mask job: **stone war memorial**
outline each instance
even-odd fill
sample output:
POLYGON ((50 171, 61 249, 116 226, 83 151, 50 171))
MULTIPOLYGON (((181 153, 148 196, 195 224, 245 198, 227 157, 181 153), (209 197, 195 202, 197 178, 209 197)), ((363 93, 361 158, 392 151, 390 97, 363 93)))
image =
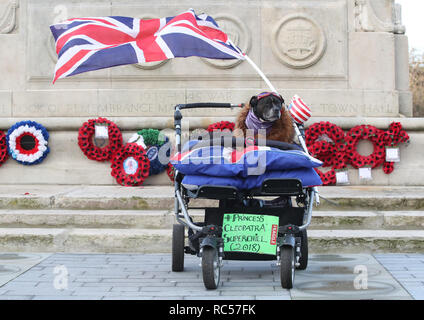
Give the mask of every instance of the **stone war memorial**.
POLYGON ((424 299, 424 118, 416 117, 416 91, 412 81, 408 28, 413 19, 403 14, 399 0, 0 0, 0 299, 148 300, 176 300, 178 311, 170 305, 157 309, 167 315, 182 315, 200 308, 207 314, 235 314, 227 300, 354 299, 424 299), (209 144, 215 133, 233 136, 209 144), (178 302, 189 299, 206 301, 204 305, 178 302), (265 131, 268 139, 266 147, 260 135, 265 131), (221 313, 214 313, 222 299, 221 313), (253 140, 249 130, 259 134, 253 140), (288 109, 282 112, 283 98, 288 109))
MULTIPOLYGON (((372 170, 372 180, 359 179, 358 170, 347 165, 351 185, 415 186, 423 185, 424 168, 421 164, 424 146, 424 123, 422 119, 412 117, 412 96, 409 90, 408 65, 408 40, 401 18, 401 7, 392 0, 302 0, 154 1, 118 1, 3 0, 0 4, 0 128, 5 133, 16 123, 24 120, 37 121, 48 130, 50 151, 44 162, 31 166, 24 166, 10 158, 0 167, 0 184, 27 185, 35 184, 56 185, 118 185, 110 173, 110 162, 89 161, 78 147, 78 130, 86 120, 103 117, 115 122, 122 132, 124 145, 136 131, 146 128, 160 129, 173 140, 173 112, 175 104, 195 102, 225 102, 237 104, 247 102, 252 95, 268 90, 267 85, 245 60, 217 60, 195 57, 121 66, 89 72, 52 82, 57 58, 54 39, 48 26, 73 17, 89 17, 124 16, 145 19, 173 16, 192 7, 197 13, 206 12, 212 16, 238 47, 248 54, 270 80, 287 102, 296 94, 302 98, 312 111, 312 118, 306 123, 306 127, 321 121, 328 121, 341 127, 345 132, 358 125, 371 125, 386 131, 391 122, 399 122, 410 137, 410 144, 400 144, 400 160, 391 174, 385 174, 380 166, 372 170)), ((184 119, 190 125, 190 129, 203 128, 218 121, 234 121, 238 110, 205 109, 184 112, 184 119)), ((165 172, 145 180, 144 185, 171 185, 165 172)), ((373 147, 369 141, 358 142, 358 152, 366 155, 372 153, 373 147)))

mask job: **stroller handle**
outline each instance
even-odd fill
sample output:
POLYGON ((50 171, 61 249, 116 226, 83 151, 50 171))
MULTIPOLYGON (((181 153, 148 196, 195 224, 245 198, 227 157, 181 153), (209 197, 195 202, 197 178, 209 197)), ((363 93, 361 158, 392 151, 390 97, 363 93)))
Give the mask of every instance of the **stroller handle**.
POLYGON ((174 125, 176 132, 176 139, 177 149, 179 153, 181 150, 181 121, 183 117, 181 111, 183 109, 207 108, 228 108, 243 107, 244 105, 243 103, 239 104, 223 103, 191 103, 187 104, 179 104, 175 106, 174 117, 174 125))
POLYGON ((222 103, 190 103, 186 104, 179 104, 175 106, 175 110, 189 109, 202 108, 232 108, 243 107, 244 105, 245 104, 240 104, 222 103))

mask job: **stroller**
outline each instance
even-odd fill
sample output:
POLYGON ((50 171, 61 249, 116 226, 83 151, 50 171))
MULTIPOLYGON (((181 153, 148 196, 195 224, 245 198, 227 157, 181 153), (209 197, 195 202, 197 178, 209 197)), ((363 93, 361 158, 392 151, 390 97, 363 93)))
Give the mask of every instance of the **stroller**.
MULTIPOLYGON (((248 190, 230 186, 210 184, 201 185, 196 188, 188 188, 182 182, 184 175, 176 169, 174 178, 175 194, 175 214, 177 223, 173 225, 172 246, 172 271, 179 272, 184 271, 184 255, 188 254, 200 256, 204 286, 208 289, 216 289, 220 282, 220 271, 224 260, 276 260, 276 264, 279 268, 282 288, 289 289, 293 287, 295 275, 295 269, 303 270, 307 268, 308 260, 308 246, 307 229, 311 221, 313 203, 317 196, 315 187, 303 187, 301 180, 295 178, 285 179, 272 178, 266 179, 257 187, 248 190), (228 221, 238 219, 242 221, 249 221, 258 220, 258 216, 271 217, 273 223, 266 226, 272 229, 271 241, 275 248, 270 251, 259 252, 258 244, 241 243, 229 249, 224 234, 230 227, 228 221), (208 199, 217 200, 218 206, 194 207, 189 207, 190 199, 208 199), (194 222, 188 211, 192 209, 204 209, 204 222, 194 222), (185 228, 188 228, 188 246, 185 245, 185 228), (297 206, 291 205, 293 197, 296 202, 297 206), (262 200, 269 197, 278 198, 271 200, 262 200)), ((198 108, 231 108, 243 106, 226 103, 194 103, 175 105, 174 122, 176 134, 176 149, 181 154, 181 126, 182 114, 180 110, 198 108)), ((218 139, 202 140, 191 148, 199 148, 211 145, 225 146, 245 146, 246 139, 229 136, 223 136, 218 139)), ((299 146, 276 141, 266 140, 266 146, 283 150, 299 149, 299 146)), ((295 130, 304 135, 303 127, 301 126, 295 130)))

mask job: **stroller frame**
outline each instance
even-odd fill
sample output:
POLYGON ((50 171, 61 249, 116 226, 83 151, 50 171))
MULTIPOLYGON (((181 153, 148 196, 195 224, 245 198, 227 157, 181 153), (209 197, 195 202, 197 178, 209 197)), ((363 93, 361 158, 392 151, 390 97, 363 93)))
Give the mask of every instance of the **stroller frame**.
MULTIPOLYGON (((301 181, 297 179, 267 179, 262 183, 261 187, 250 190, 239 190, 235 187, 208 185, 200 186, 195 192, 186 188, 181 184, 183 175, 176 170, 174 182, 175 192, 174 211, 177 223, 173 225, 172 246, 172 271, 179 272, 184 271, 184 254, 197 255, 201 260, 202 272, 204 285, 208 289, 216 289, 219 285, 221 268, 224 260, 276 260, 276 265, 280 267, 280 278, 282 287, 288 289, 293 287, 296 268, 302 270, 307 268, 308 256, 307 229, 311 222, 313 202, 317 200, 316 187, 303 187, 301 181), (222 218, 224 213, 234 213, 278 215, 280 219, 278 231, 276 255, 269 255, 245 252, 224 252, 222 233, 222 218), (287 197, 291 202, 291 197, 295 197, 298 207, 275 205, 263 206, 264 202, 259 197, 287 197), (188 204, 190 200, 195 198, 219 200, 219 207, 204 207, 190 208, 188 204), (205 209, 205 222, 194 222, 189 213, 189 209, 205 209), (188 239, 189 245, 185 247, 185 228, 188 228, 188 239)), ((177 152, 181 152, 181 125, 182 115, 181 110, 199 108, 231 108, 243 106, 226 103, 193 103, 175 105, 174 122, 177 152)), ((287 149, 287 144, 275 142, 268 140, 266 145, 284 149, 287 149)), ((300 125, 296 131, 300 133, 304 140, 304 127, 300 125)))

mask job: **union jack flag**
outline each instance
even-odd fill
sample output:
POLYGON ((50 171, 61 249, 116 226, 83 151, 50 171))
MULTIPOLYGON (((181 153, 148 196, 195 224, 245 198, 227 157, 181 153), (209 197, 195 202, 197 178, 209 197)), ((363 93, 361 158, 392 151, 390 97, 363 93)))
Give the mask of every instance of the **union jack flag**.
POLYGON ((245 59, 244 54, 235 46, 231 42, 212 17, 205 14, 196 15, 193 8, 176 16, 158 19, 143 20, 135 18, 117 16, 88 18, 76 18, 67 20, 62 23, 50 26, 56 43, 56 52, 58 56, 53 83, 58 79, 89 71, 122 65, 166 60, 170 58, 196 56, 218 59, 245 59))

